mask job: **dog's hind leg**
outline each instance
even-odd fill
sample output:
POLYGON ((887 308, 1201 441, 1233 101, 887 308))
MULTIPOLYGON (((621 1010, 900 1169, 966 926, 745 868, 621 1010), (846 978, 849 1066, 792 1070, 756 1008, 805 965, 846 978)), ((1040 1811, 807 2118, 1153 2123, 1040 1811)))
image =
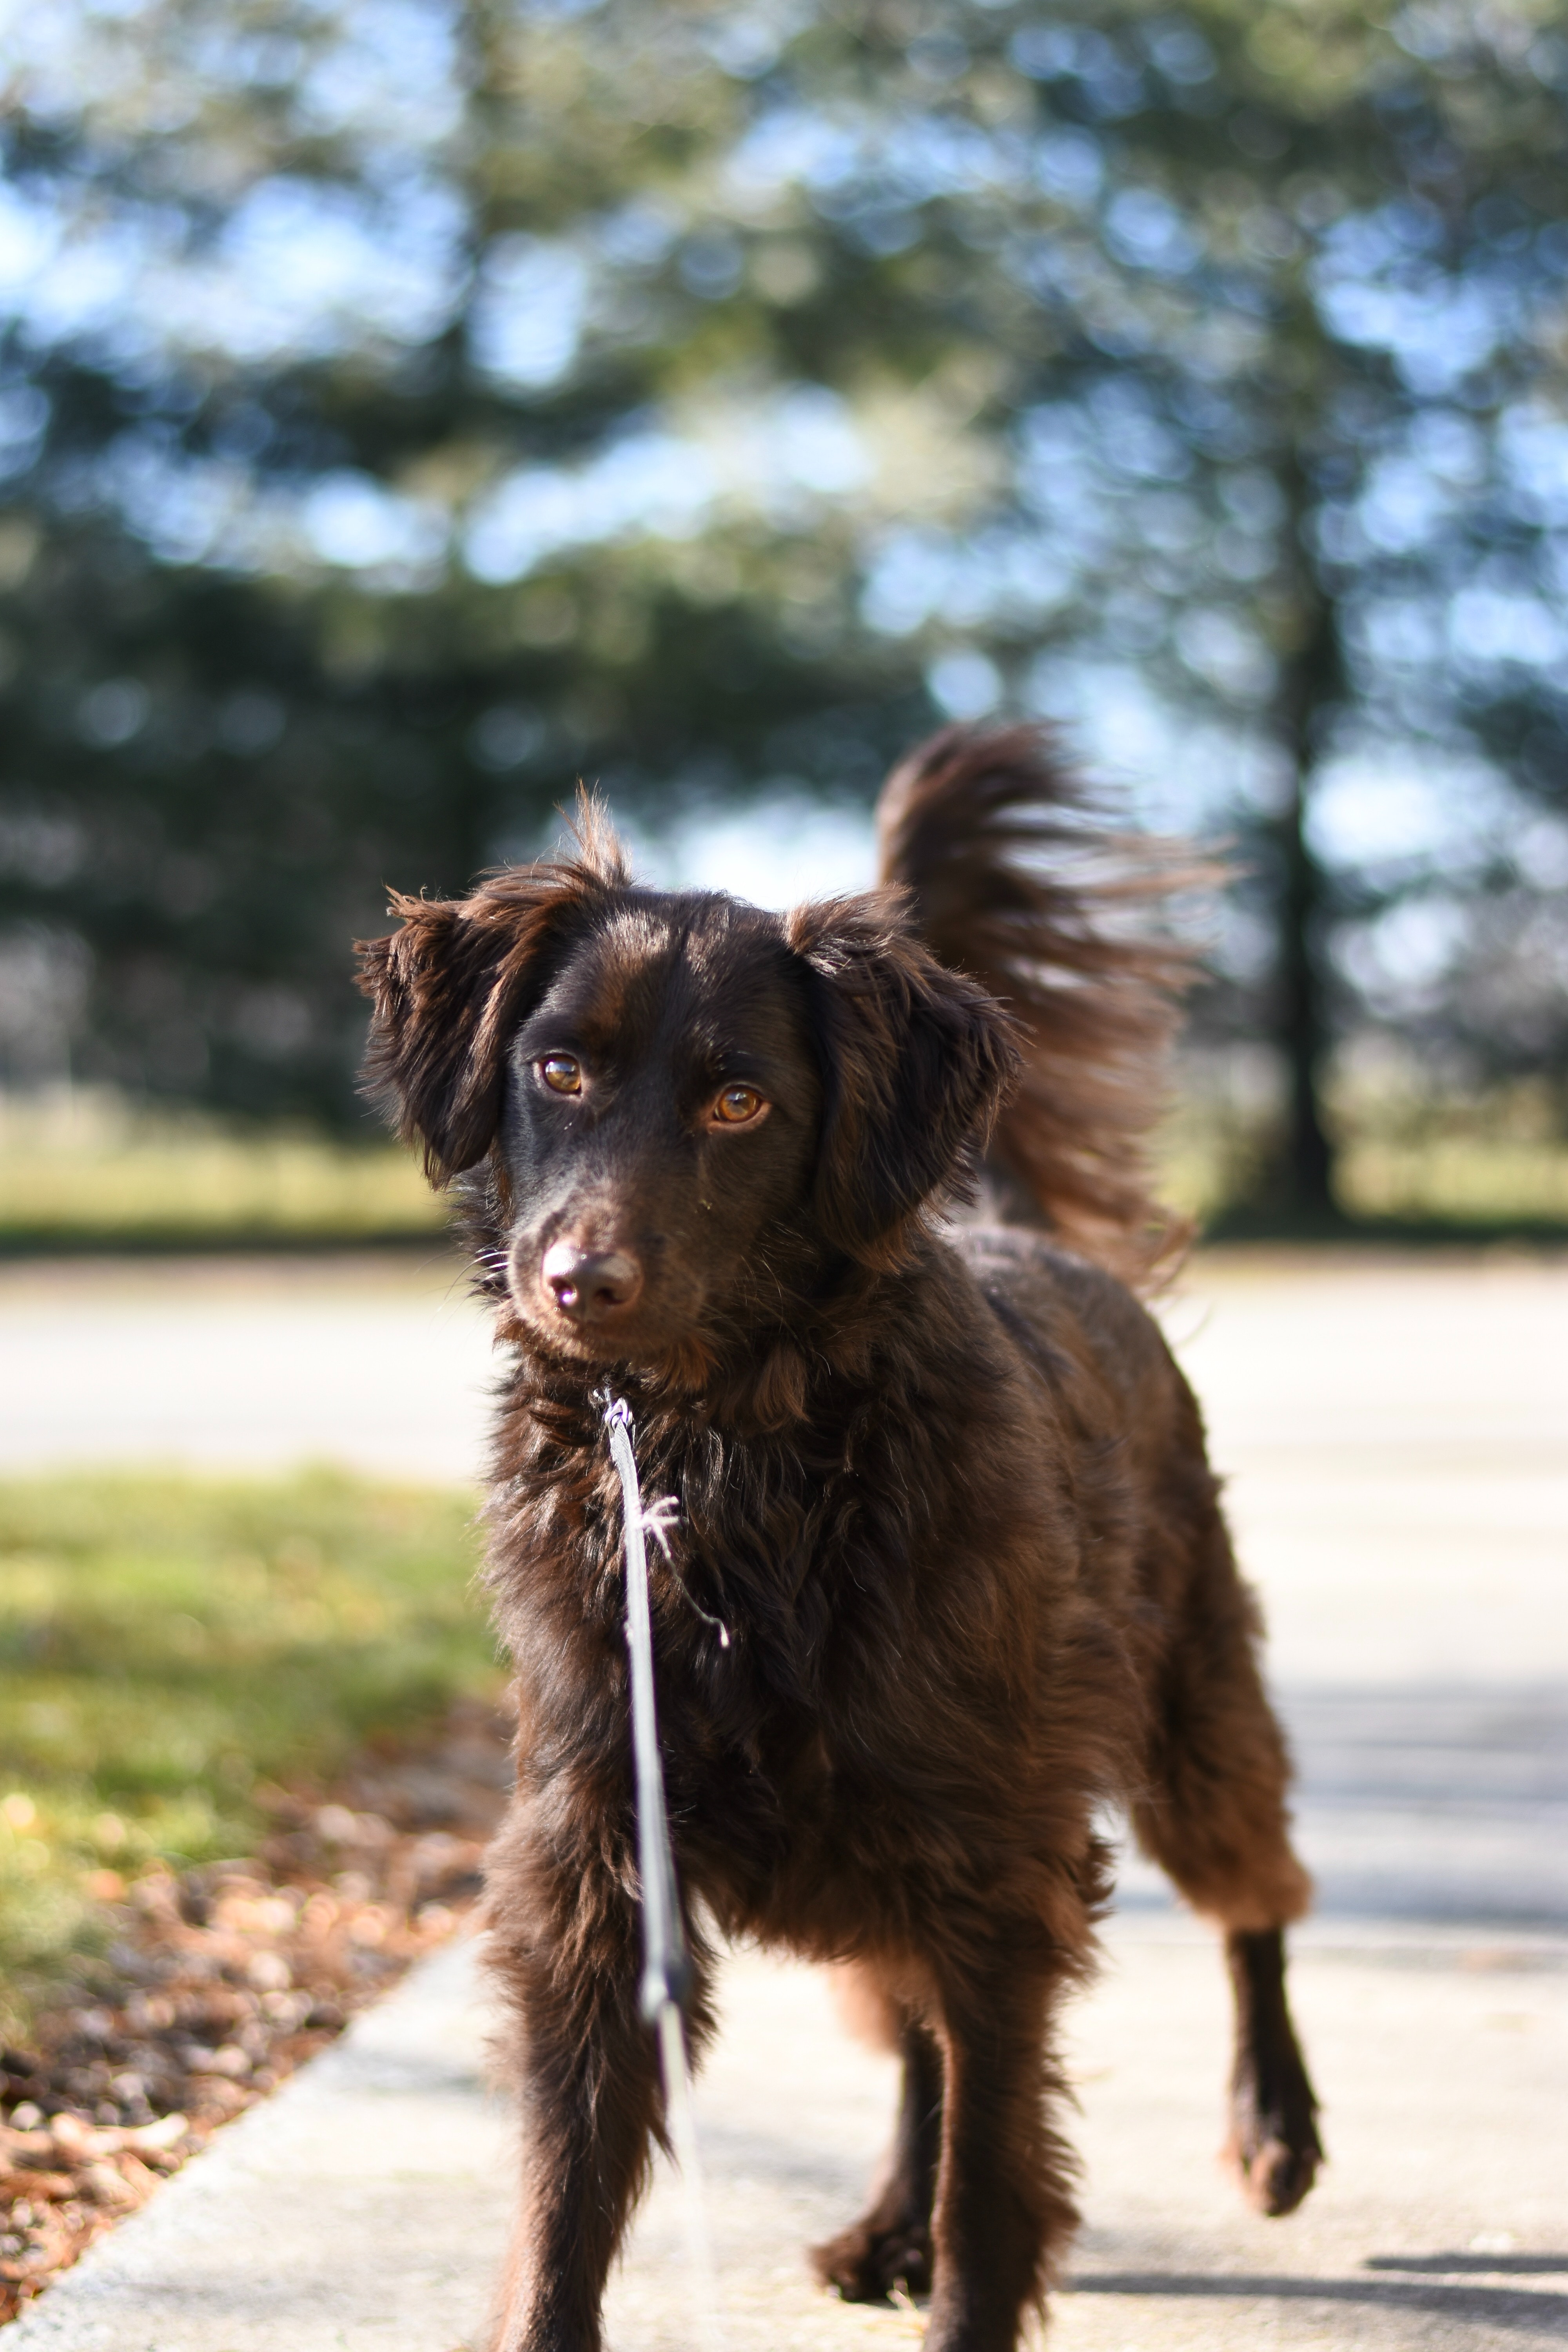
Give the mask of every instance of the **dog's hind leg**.
POLYGON ((1147 1783, 1132 1811, 1139 1841, 1194 1906, 1222 1927, 1236 2000, 1236 2047, 1231 2082, 1229 2151, 1250 2202, 1267 2215, 1289 2214, 1306 2198, 1323 2154, 1316 2126, 1317 2103, 1295 2035, 1285 1990, 1284 1927, 1308 1908, 1311 1885, 1290 1846, 1286 1802, 1290 1773, 1285 1741, 1262 1685, 1256 1651, 1260 1631, 1256 1605, 1237 1570, 1217 1510, 1204 1530, 1183 1612, 1158 1684, 1147 1783))
POLYGON ((918 2020, 900 2009, 886 2020, 889 2031, 877 2038, 895 2040, 902 2060, 902 2078, 894 2143, 867 2211, 837 2237, 812 2250, 813 2265, 823 2284, 835 2287, 847 2302, 885 2302, 900 2284, 912 2294, 927 2293, 931 2284, 931 2224, 942 2138, 942 2056, 934 2035, 918 2020))
POLYGON ((937 1989, 928 2019, 859 1969, 846 1972, 849 2022, 902 2055, 903 2074, 896 2139, 871 2204, 858 2222, 813 2253, 818 2275, 848 2301, 887 2301, 895 2286, 932 2294, 927 2352, 1013 2352, 1023 2311, 1043 2294, 1076 2224, 1070 2153, 1047 2118, 1047 2095, 1060 2087, 1050 2052, 1049 2029, 1058 1978, 1079 1974, 1083 1956, 1061 1970, 1042 1962, 1037 1927, 1011 1948, 1004 1941, 967 1953, 961 1964, 932 1953, 924 1969, 937 1989))
POLYGON ((1284 1935, 1279 1928, 1227 1930, 1226 1946, 1236 2005, 1236 2043, 1230 2090, 1231 2125, 1228 2149, 1250 2202, 1263 2214, 1277 2217, 1292 2212, 1307 2195, 1323 2155, 1316 2123, 1317 2103, 1295 2035, 1286 1994, 1284 1935))

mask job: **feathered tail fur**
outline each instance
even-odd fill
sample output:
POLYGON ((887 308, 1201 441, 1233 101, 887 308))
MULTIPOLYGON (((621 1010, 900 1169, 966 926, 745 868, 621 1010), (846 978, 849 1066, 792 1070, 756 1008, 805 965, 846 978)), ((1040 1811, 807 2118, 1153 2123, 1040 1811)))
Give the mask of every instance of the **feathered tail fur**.
POLYGON ((1189 1228, 1155 1201, 1148 1164, 1149 1133, 1165 1108, 1166 1061, 1194 956, 1138 915, 1179 890, 1213 877, 1181 843, 1112 831, 1092 796, 1062 763, 1046 730, 1022 725, 1005 729, 952 726, 918 747, 889 776, 878 807, 881 881, 909 894, 921 936, 941 961, 976 979, 1015 1015, 1025 1059, 1023 1076, 1004 1106, 986 1161, 994 1207, 1014 1221, 1043 1222, 1064 1241, 1144 1290, 1155 1286, 1181 1255, 1189 1228))

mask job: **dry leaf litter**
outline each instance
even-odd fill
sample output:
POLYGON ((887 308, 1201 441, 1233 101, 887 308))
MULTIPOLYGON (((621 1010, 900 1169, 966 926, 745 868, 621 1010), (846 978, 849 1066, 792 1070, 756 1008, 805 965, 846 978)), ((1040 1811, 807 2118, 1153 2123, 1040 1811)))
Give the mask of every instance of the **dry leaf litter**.
POLYGON ((259 2100, 341 2032, 351 2015, 386 1990, 410 1963, 451 1935, 479 1894, 481 1856, 510 1784, 506 1723, 471 1705, 455 1711, 436 1743, 411 1753, 370 1755, 329 1792, 265 1791, 260 1801, 270 1825, 255 1853, 174 1873, 155 1867, 127 1884, 104 1872, 93 1890, 111 1905, 114 1939, 91 1971, 91 1992, 45 2012, 28 2047, 0 2050, 0 2323, 8 2320, 106 2229, 137 2207, 221 2126, 259 2100))

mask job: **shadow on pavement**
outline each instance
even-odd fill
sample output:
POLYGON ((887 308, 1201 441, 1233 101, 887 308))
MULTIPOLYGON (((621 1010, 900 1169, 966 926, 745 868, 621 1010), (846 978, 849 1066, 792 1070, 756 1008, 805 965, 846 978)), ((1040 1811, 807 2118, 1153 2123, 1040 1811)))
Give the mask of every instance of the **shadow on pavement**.
POLYGON ((1444 2315, 1450 2318, 1545 2334, 1568 2326, 1568 2294, 1495 2287, 1406 2283, 1394 2280, 1228 2273, 1203 2274, 1134 2272, 1071 2277, 1067 2290, 1075 2294, 1354 2304, 1391 2310, 1444 2315))
POLYGON ((1370 2271, 1448 2274, 1475 2273, 1486 2275, 1568 2275, 1568 2252, 1540 2254, 1505 2254, 1447 2252, 1420 2256, 1368 2256, 1364 2266, 1370 2271))

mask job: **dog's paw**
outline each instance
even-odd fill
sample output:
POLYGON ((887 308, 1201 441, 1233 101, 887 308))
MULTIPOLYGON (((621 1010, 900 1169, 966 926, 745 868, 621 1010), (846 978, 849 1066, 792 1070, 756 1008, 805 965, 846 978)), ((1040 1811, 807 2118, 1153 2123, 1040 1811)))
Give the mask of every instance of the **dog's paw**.
POLYGON ((1234 2132, 1226 2149, 1227 2158, 1237 2174, 1247 2201, 1259 2214, 1275 2219, 1290 2214, 1301 2204, 1310 2189, 1324 2155, 1310 2112, 1289 2117, 1276 2116, 1243 2124, 1234 2132))
POLYGON ((896 2286, 902 2285, 911 2296, 930 2292, 931 2261, 930 2226, 916 2217, 886 2215, 876 2210, 810 2252, 814 2269, 822 2284, 835 2288, 844 2301, 886 2304, 896 2286))

